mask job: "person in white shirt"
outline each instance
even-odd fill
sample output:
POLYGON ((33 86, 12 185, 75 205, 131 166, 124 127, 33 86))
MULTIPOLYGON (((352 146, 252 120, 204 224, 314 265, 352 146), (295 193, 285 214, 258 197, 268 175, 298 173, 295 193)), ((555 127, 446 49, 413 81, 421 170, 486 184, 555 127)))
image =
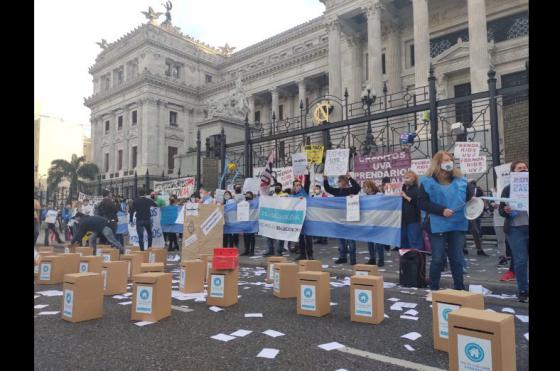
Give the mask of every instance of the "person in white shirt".
POLYGON ((93 216, 93 206, 89 204, 89 200, 88 199, 84 199, 81 207, 79 211, 84 214, 87 215, 93 216))

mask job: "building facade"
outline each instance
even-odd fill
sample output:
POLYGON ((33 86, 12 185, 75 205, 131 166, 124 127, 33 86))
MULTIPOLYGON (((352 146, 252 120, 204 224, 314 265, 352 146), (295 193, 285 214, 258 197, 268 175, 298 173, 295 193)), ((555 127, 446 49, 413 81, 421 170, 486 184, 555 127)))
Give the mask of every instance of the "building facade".
MULTIPOLYGON (((358 102, 366 86, 376 94, 392 94, 428 85, 428 72, 430 64, 434 67, 438 99, 452 98, 488 90, 488 70, 495 69, 499 87, 525 73, 529 53, 528 38, 528 0, 320 0, 325 6, 324 15, 234 53, 229 47, 215 48, 184 34, 168 20, 160 24, 154 18, 104 48, 89 71, 93 78, 93 95, 85 99, 85 105, 91 109, 92 158, 102 171, 102 184, 129 181, 134 174, 170 175, 195 174, 196 133, 200 128, 202 144, 208 136, 224 130, 228 143, 242 141, 244 136, 244 119, 247 114, 250 124, 299 116, 300 108, 325 95, 343 97, 346 90, 352 102, 358 102)), ((500 113, 500 139, 508 132, 504 116, 500 113)), ((507 158, 508 144, 516 139, 501 139, 507 158)), ((331 121, 340 118, 341 112, 335 110, 331 121)))

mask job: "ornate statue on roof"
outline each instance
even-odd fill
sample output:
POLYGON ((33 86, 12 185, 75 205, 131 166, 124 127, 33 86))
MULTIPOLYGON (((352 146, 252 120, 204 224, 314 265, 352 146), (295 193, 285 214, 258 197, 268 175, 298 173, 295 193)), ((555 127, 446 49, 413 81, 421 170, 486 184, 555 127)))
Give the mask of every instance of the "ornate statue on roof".
POLYGON ((165 7, 166 11, 165 15, 166 19, 162 24, 162 26, 171 26, 171 15, 170 10, 172 9, 172 5, 171 1, 167 1, 164 5, 164 3, 160 4, 163 5, 165 7))
POLYGON ((101 39, 101 41, 100 42, 96 42, 96 43, 100 48, 104 50, 105 49, 108 47, 108 43, 107 43, 106 39, 101 39))
POLYGON ((141 12, 149 21, 149 23, 154 24, 155 24, 155 20, 156 20, 164 13, 159 12, 155 12, 151 6, 150 6, 148 10, 148 12, 141 12))
POLYGON ((218 47, 219 50, 222 55, 227 57, 231 56, 232 52, 237 48, 235 47, 230 47, 227 42, 223 47, 218 47))

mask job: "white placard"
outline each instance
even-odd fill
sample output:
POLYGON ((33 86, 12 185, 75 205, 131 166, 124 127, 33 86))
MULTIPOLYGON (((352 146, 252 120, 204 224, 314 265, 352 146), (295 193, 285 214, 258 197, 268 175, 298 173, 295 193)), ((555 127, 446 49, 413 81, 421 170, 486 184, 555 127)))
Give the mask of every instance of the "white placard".
POLYGON ((354 315, 359 316, 372 317, 373 315, 372 295, 372 291, 370 290, 354 289, 354 315))
POLYGON ((249 215, 250 207, 249 202, 245 201, 244 201, 237 203, 237 222, 242 222, 249 221, 249 215))
POLYGON ((425 173, 428 169, 431 163, 431 159, 421 159, 419 160, 411 160, 411 171, 415 172, 418 176, 421 176, 425 174, 425 173))
POLYGON ((529 172, 511 172, 510 175, 510 198, 516 202, 510 202, 510 206, 515 210, 526 211, 528 210, 529 200, 529 172))
POLYGON ((506 186, 510 184, 510 173, 511 163, 507 163, 502 165, 496 166, 494 168, 497 177, 496 184, 496 192, 495 197, 500 197, 503 190, 506 186))
POLYGON ((292 161, 293 175, 296 176, 305 175, 305 174, 307 167, 307 155, 306 151, 301 153, 296 153, 292 154, 292 161))
POLYGON ((348 169, 349 149, 335 149, 326 151, 326 156, 324 172, 325 175, 330 176, 347 175, 348 169))
POLYGON ((486 339, 472 337, 470 336, 459 334, 457 339, 458 369, 462 371, 473 370, 489 371, 493 370, 492 365, 492 356, 491 341, 486 339))
POLYGON ((359 195, 348 195, 350 196, 346 196, 346 221, 352 222, 359 221, 360 221, 360 212, 359 195))
POLYGON ((487 169, 486 162, 486 156, 480 156, 478 157, 473 157, 461 158, 460 163, 461 171, 465 174, 476 174, 485 173, 487 169))
POLYGON ((303 310, 312 311, 316 311, 316 289, 314 285, 301 285, 300 299, 300 308, 303 310))
POLYGON ((215 197, 216 201, 220 203, 224 203, 224 196, 225 190, 221 189, 216 189, 215 192, 215 197))
POLYGON ((73 314, 73 290, 65 289, 64 292, 64 298, 63 315, 71 318, 73 314))
POLYGON ((184 224, 184 217, 185 209, 185 205, 182 205, 178 213, 177 220, 176 218, 175 224, 184 224))
POLYGON ((45 222, 51 224, 55 223, 56 222, 57 214, 58 214, 57 211, 53 210, 48 210, 45 218, 45 222))
POLYGON ((221 210, 217 207, 204 222, 200 226, 204 234, 204 235, 208 235, 209 233, 215 226, 223 217, 221 210))
POLYGON ((51 263, 41 263, 40 268, 40 280, 45 281, 51 280, 50 279, 51 273, 51 263))
POLYGON ((153 286, 137 286, 136 305, 135 309, 137 313, 143 313, 152 314, 152 302, 153 286))
POLYGON ((243 185, 242 190, 243 193, 250 191, 255 195, 259 194, 260 186, 260 178, 256 177, 252 177, 254 178, 246 178, 243 185))
POLYGON ((480 151, 480 142, 456 142, 454 149, 454 159, 460 159, 473 158, 480 157, 479 153, 480 151))
POLYGON ((439 332, 439 336, 442 338, 448 339, 449 334, 448 333, 448 317, 449 313, 456 310, 460 308, 460 306, 456 305, 441 303, 437 303, 437 308, 439 328, 438 327, 439 332))
POLYGON ((223 275, 216 275, 212 274, 211 277, 211 284, 210 297, 217 298, 223 298, 224 296, 225 276, 223 275))
POLYGON ((189 216, 198 216, 199 214, 199 204, 197 203, 186 202, 186 215, 189 216))

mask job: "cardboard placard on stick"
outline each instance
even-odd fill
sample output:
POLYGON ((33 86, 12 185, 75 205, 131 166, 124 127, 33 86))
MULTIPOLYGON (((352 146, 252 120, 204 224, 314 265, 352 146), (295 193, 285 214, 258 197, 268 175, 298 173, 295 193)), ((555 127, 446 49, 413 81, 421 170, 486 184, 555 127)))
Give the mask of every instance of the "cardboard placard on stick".
POLYGON ((223 212, 223 205, 199 204, 197 215, 185 215, 183 234, 183 241, 188 243, 183 243, 182 254, 182 260, 193 260, 197 258, 199 254, 213 254, 213 249, 223 247, 223 227, 224 223, 223 212))

